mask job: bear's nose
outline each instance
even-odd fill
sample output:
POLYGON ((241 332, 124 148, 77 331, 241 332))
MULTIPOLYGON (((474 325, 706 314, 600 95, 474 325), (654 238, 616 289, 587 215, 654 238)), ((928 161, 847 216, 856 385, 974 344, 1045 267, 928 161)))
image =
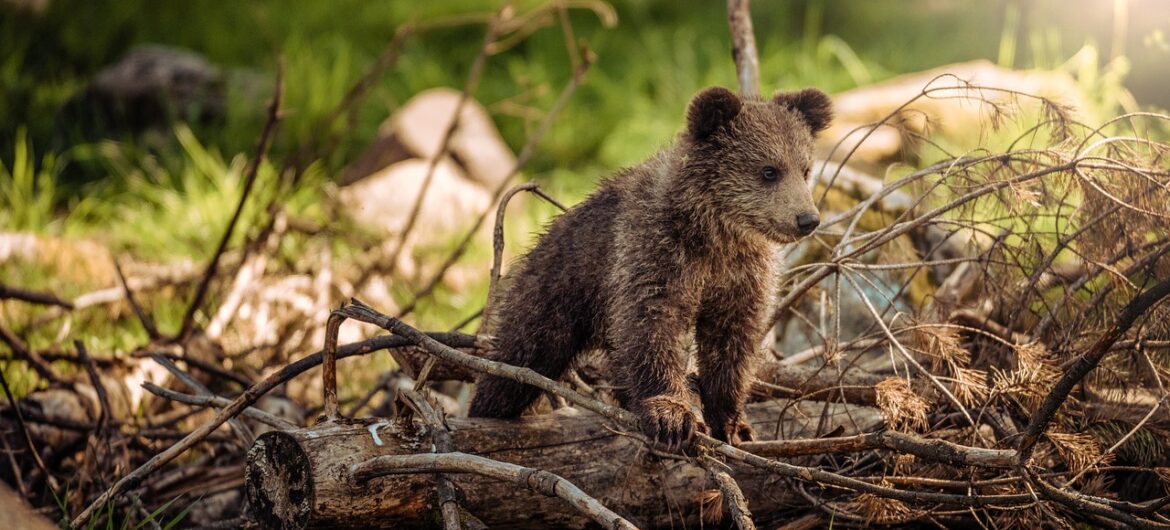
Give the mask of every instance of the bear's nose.
POLYGON ((814 213, 802 213, 797 216, 797 225, 801 235, 806 236, 810 234, 819 226, 820 220, 818 215, 814 213))

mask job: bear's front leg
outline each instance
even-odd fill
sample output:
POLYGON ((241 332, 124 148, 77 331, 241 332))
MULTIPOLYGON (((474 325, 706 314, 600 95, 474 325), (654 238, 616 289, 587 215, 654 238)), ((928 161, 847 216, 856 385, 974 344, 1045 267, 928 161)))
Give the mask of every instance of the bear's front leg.
POLYGON ((678 261, 663 262, 663 257, 674 257, 678 252, 660 252, 656 258, 649 256, 654 247, 634 247, 630 251, 615 270, 613 296, 609 303, 608 341, 613 350, 613 365, 624 387, 624 403, 639 417, 641 429, 648 437, 670 446, 682 446, 691 439, 696 431, 706 431, 692 404, 694 396, 686 375, 686 338, 696 318, 699 296, 692 276, 683 274, 678 261))
POLYGON ((754 439, 754 432, 744 413, 744 405, 752 383, 762 340, 768 325, 768 284, 757 279, 763 275, 729 275, 723 284, 709 288, 703 299, 696 325, 695 335, 698 348, 699 380, 698 384, 704 417, 713 437, 733 445, 754 439))

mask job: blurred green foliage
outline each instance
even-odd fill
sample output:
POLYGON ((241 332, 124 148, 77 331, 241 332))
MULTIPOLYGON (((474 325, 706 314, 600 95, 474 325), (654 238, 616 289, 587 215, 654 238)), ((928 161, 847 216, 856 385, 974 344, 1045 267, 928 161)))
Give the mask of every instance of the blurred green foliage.
MULTIPOLYGON (((49 0, 47 10, 35 14, 0 2, 0 228, 98 238, 116 251, 161 261, 206 258, 226 223, 239 192, 240 174, 261 130, 278 56, 285 67, 284 121, 260 180, 274 182, 277 169, 298 146, 320 142, 336 131, 340 143, 328 158, 314 162, 299 187, 281 200, 295 215, 321 216, 320 199, 329 181, 374 138, 379 124, 414 93, 435 86, 462 87, 483 38, 483 24, 460 25, 415 35, 406 40, 399 64, 379 80, 357 112, 324 131, 317 126, 379 57, 400 25, 471 13, 492 14, 500 2, 485 0, 429 2, 349 0, 277 0, 259 1, 49 0), (227 72, 228 111, 222 122, 182 124, 133 136, 125 133, 94 134, 63 118, 62 107, 83 90, 97 71, 142 44, 160 44, 193 50, 227 72)), ((1170 52, 1157 28, 1170 28, 1170 6, 1150 0, 1126 0, 1128 21, 1121 41, 1111 21, 1116 0, 1002 0, 994 2, 951 0, 897 0, 879 3, 844 0, 758 0, 752 7, 764 92, 813 85, 832 92, 947 63, 983 58, 1016 67, 1066 68, 1075 71, 1092 100, 1108 113, 1132 103, 1122 84, 1125 73, 1140 79, 1166 70, 1170 52), (1087 60, 1068 62, 1081 49, 1103 51, 1087 60)), ((678 133, 687 99, 704 86, 736 84, 723 2, 615 1, 617 27, 605 26, 607 4, 593 0, 567 0, 574 34, 594 52, 598 60, 527 166, 526 174, 568 204, 580 199, 604 175, 645 158, 678 133)), ((508 145, 518 150, 570 77, 571 63, 555 16, 546 25, 489 59, 475 97, 489 108, 508 145)), ((434 303, 441 314, 466 312, 462 298, 482 297, 483 285, 457 293, 439 293, 434 303)), ((523 213, 530 227, 552 216, 552 210, 538 205, 523 213)), ((450 241, 419 248, 422 255, 443 255, 450 241)), ((544 1, 515 1, 517 13, 527 13, 544 1)), ((487 259, 486 242, 478 242, 468 259, 487 259)), ((409 298, 410 287, 397 284, 399 298, 409 298)), ((278 191, 271 185, 257 191, 265 198, 278 191)), ((260 212, 248 211, 243 227, 260 212)))
MULTIPOLYGON (((58 152, 73 148, 81 135, 57 119, 63 103, 83 89, 93 74, 137 45, 155 42, 194 50, 229 72, 229 115, 226 123, 194 128, 195 135, 214 150, 230 155, 249 151, 258 134, 276 57, 285 58, 287 114, 275 158, 324 132, 314 127, 377 58, 399 25, 473 12, 490 13, 499 2, 484 0, 444 2, 291 0, 256 2, 122 0, 115 2, 52 0, 41 14, 0 7, 0 34, 5 35, 0 70, 0 159, 11 159, 17 129, 24 126, 34 146, 58 152)), ((1109 39, 1109 23, 1069 16, 1070 3, 1053 0, 988 2, 948 0, 900 0, 889 2, 852 2, 845 0, 775 0, 753 5, 765 91, 811 85, 834 91, 897 74, 975 58, 1006 60, 1014 66, 1056 67, 1087 41, 1109 39)), ((661 0, 615 3, 619 25, 609 30, 588 8, 570 11, 576 37, 587 42, 600 58, 529 169, 540 174, 555 167, 597 173, 640 160, 676 133, 687 98, 706 84, 734 84, 722 2, 683 3, 661 0)), ((351 124, 342 123, 342 146, 325 166, 331 174, 369 141, 382 119, 412 94, 431 86, 461 86, 481 41, 483 26, 467 25, 423 34, 407 41, 401 63, 378 84, 351 124)), ((521 146, 535 119, 526 109, 547 109, 570 73, 564 40, 554 22, 491 60, 476 96, 493 110, 508 144, 521 146)), ((103 179, 101 170, 79 160, 59 170, 67 183, 103 179)), ((1075 0, 1085 10, 1109 9, 1110 1, 1075 0)), ((183 156, 175 142, 164 142, 165 156, 183 156)), ((1131 40, 1149 41, 1151 33, 1131 30, 1131 40)), ((521 13, 541 2, 529 0, 516 3, 521 13)), ((1130 9, 1146 8, 1139 0, 1130 9)))

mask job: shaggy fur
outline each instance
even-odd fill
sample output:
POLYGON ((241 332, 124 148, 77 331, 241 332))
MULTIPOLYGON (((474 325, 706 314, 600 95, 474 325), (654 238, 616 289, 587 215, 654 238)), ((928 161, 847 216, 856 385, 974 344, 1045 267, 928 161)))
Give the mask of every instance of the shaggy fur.
MULTIPOLYGON (((638 166, 621 171, 580 204, 556 220, 512 275, 511 284, 499 302, 495 360, 529 368, 558 380, 581 351, 607 349, 617 378, 624 386, 623 403, 640 417, 646 435, 674 445, 690 438, 697 428, 732 443, 752 437, 742 411, 762 340, 767 330, 777 274, 776 247, 809 234, 820 220, 805 180, 811 168, 814 134, 828 125, 831 105, 824 93, 812 89, 776 95, 771 101, 743 100, 724 88, 710 88, 695 97, 687 114, 688 127, 677 143, 638 166), (686 376, 688 338, 697 343, 699 375, 694 389, 686 376), (698 420, 689 403, 696 387, 704 421, 698 420)), ((478 417, 516 417, 538 397, 539 390, 501 377, 481 379, 470 413, 478 417)))

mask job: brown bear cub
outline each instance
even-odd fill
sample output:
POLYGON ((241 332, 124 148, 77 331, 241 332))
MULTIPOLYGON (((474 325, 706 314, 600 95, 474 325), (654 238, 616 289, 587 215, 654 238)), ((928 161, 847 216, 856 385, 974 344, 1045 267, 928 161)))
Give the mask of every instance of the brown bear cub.
MULTIPOLYGON (((730 444, 753 437, 742 411, 770 318, 778 272, 777 247, 813 233, 820 221, 806 181, 811 168, 815 134, 826 128, 831 118, 830 101, 823 92, 813 89, 778 94, 770 101, 744 100, 725 88, 709 88, 694 97, 687 114, 687 130, 676 142, 639 166, 622 170, 576 207, 559 217, 511 275, 511 284, 498 303, 494 360, 529 368, 556 380, 582 351, 601 348, 610 352, 610 364, 623 388, 623 403, 640 417, 644 434, 671 445, 681 444, 701 429, 730 444), (689 338, 697 343, 698 389, 704 423, 696 418, 690 405, 693 388, 686 374, 689 338)), ((540 390, 501 377, 484 377, 469 410, 474 417, 515 418, 539 396, 540 390)))

